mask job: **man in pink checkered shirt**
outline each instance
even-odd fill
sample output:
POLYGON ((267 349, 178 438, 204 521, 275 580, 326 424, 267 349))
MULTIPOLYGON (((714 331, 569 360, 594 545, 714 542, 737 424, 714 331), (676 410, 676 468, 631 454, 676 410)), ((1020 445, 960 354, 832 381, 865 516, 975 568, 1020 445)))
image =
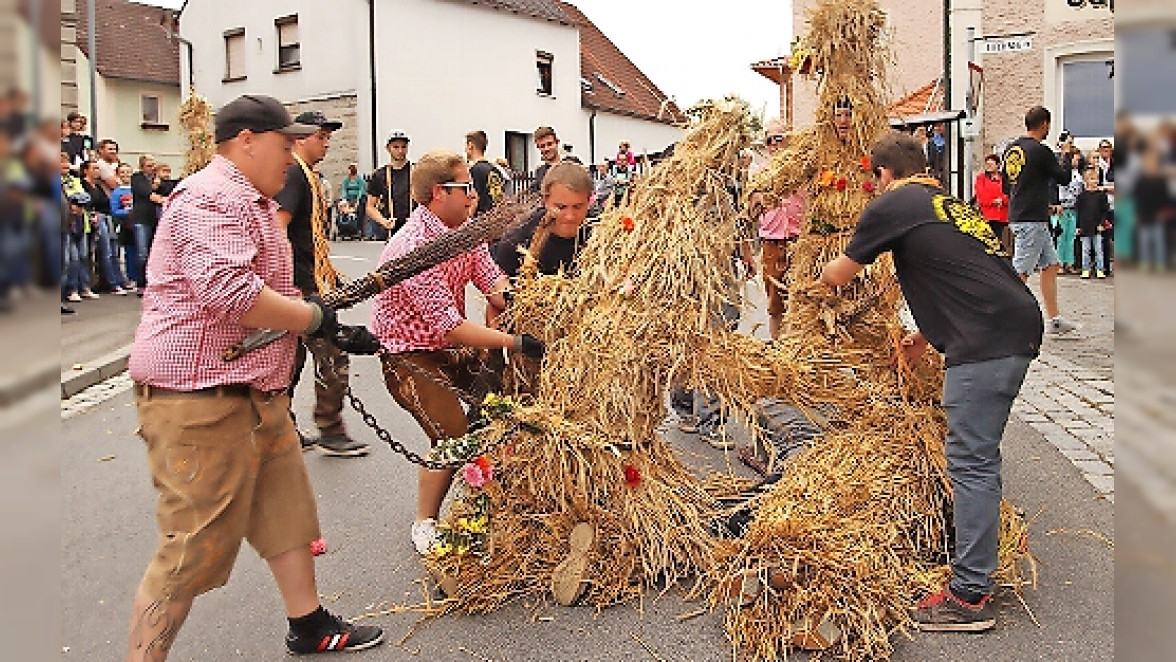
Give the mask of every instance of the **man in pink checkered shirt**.
POLYGON ((308 135, 318 128, 294 123, 280 102, 269 97, 245 95, 224 106, 216 115, 217 154, 207 167, 186 179, 176 190, 164 210, 147 267, 150 275, 129 367, 135 386, 139 422, 154 485, 159 492, 156 514, 160 535, 157 551, 145 571, 134 600, 127 662, 164 661, 196 597, 227 582, 243 538, 267 561, 283 599, 289 625, 285 646, 292 653, 356 650, 380 644, 383 634, 378 627, 353 625, 324 611, 319 600, 310 543, 320 536, 316 504, 288 409, 295 336, 288 336, 230 363, 222 359, 222 352, 259 327, 333 338, 338 328, 334 312, 316 299, 302 300, 293 284, 291 250, 271 199, 284 185, 294 138, 308 135))
MULTIPOLYGON (((461 396, 481 398, 489 387, 480 350, 512 349, 537 359, 543 355, 543 343, 528 335, 514 336, 465 319, 465 288, 471 282, 486 296, 492 317, 506 308, 504 293, 509 286, 507 278, 492 259, 487 246, 483 245, 388 288, 374 299, 370 329, 380 339, 386 385, 393 398, 416 419, 432 442, 462 436, 468 431, 469 421, 461 396)), ((453 152, 438 150, 424 155, 413 168, 410 187, 418 206, 402 229, 391 239, 381 255, 380 263, 402 256, 467 221, 478 201, 465 159, 453 152)), ((436 520, 454 472, 423 469, 419 469, 418 512, 410 534, 415 548, 424 556, 434 541, 436 520)))

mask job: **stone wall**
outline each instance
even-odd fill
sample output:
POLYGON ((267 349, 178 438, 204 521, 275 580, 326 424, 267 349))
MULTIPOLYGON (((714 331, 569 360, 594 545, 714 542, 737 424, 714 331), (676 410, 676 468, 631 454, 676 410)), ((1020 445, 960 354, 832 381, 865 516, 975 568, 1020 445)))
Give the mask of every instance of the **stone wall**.
POLYGON ((319 165, 319 170, 331 183, 333 200, 340 198, 340 185, 347 172, 347 168, 350 163, 357 162, 361 141, 365 146, 370 138, 366 135, 360 135, 357 116, 357 97, 353 95, 344 95, 327 98, 309 100, 285 104, 292 116, 311 110, 318 110, 324 113, 329 119, 342 122, 343 126, 332 134, 331 146, 325 159, 319 165))

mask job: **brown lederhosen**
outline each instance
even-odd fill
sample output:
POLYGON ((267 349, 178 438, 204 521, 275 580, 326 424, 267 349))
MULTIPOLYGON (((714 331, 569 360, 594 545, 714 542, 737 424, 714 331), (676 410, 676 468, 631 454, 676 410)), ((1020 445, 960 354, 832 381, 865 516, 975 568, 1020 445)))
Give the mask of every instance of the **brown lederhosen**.
POLYGON ((382 353, 381 357, 387 389, 397 403, 412 415, 433 444, 441 439, 461 437, 468 431, 469 419, 462 405, 462 393, 471 408, 485 396, 491 385, 490 373, 482 362, 482 351, 468 348, 453 348, 433 351, 415 351, 396 354, 382 353))

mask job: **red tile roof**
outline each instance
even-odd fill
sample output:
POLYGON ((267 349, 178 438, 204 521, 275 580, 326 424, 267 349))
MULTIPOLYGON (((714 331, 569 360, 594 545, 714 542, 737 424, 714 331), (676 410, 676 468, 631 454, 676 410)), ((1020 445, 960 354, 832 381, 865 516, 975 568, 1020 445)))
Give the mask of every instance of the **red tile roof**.
POLYGON ((908 117, 928 113, 944 111, 944 91, 940 86, 940 79, 936 79, 891 104, 887 109, 887 117, 891 118, 908 117))
MULTIPOLYGON (((173 10, 143 5, 125 0, 96 0, 95 19, 100 28, 96 31, 97 69, 101 76, 175 85, 179 86, 179 42, 171 34, 170 26, 176 14, 173 10)), ((79 1, 76 45, 89 57, 87 12, 79 1)))
POLYGON ((687 119, 682 111, 605 35, 577 8, 570 4, 554 0, 572 20, 580 34, 581 101, 583 107, 669 124, 684 123, 687 119))
POLYGON ((467 0, 470 4, 481 5, 490 8, 561 23, 571 25, 571 18, 564 13, 557 3, 550 0, 467 0))
POLYGON ((783 84, 783 77, 791 75, 792 70, 789 64, 790 56, 781 56, 751 64, 751 69, 778 84, 783 84))

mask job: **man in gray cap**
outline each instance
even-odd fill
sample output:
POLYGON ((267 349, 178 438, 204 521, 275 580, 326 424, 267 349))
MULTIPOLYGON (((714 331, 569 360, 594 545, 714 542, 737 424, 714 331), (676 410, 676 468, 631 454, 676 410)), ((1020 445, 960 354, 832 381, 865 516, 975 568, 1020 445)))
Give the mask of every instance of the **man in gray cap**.
MULTIPOLYGON (((387 239, 403 225, 416 205, 410 194, 411 165, 407 157, 409 141, 408 135, 402 131, 393 131, 386 144, 391 161, 375 171, 369 179, 366 211, 369 220, 382 228, 378 233, 374 227, 370 234, 371 238, 387 239)), ((370 235, 365 229, 365 237, 370 235)))
MULTIPOLYGON (((330 203, 322 189, 320 179, 312 169, 328 154, 332 132, 341 127, 343 123, 329 120, 320 110, 298 114, 294 122, 316 127, 314 133, 296 140, 293 153, 295 163, 288 167, 285 186, 274 198, 280 206, 276 216, 285 226, 293 252, 294 283, 304 296, 321 294, 336 288, 342 282, 329 257, 330 250, 326 235, 327 213, 330 203)), ((367 455, 369 446, 349 438, 342 416, 344 396, 349 377, 349 358, 328 339, 307 338, 297 349, 290 396, 299 382, 308 350, 313 355, 316 374, 314 420, 320 434, 313 439, 299 434, 304 451, 316 446, 325 454, 338 457, 353 457, 367 455)))
POLYGON ((230 363, 222 360, 222 352, 258 328, 279 329, 321 338, 332 337, 339 329, 334 312, 316 297, 303 298, 293 283, 291 250, 272 199, 284 186, 294 140, 312 135, 320 127, 295 123, 277 99, 246 94, 222 108, 214 121, 217 154, 207 167, 180 183, 163 213, 147 268, 151 276, 129 364, 151 477, 159 495, 155 514, 160 533, 157 551, 146 569, 135 596, 126 661, 164 661, 196 597, 227 582, 243 538, 266 560, 278 586, 289 622, 286 645, 291 654, 364 649, 381 643, 383 631, 373 626, 355 626, 325 611, 320 604, 310 543, 321 536, 315 501, 289 411, 289 385, 297 338, 291 334, 230 363))

